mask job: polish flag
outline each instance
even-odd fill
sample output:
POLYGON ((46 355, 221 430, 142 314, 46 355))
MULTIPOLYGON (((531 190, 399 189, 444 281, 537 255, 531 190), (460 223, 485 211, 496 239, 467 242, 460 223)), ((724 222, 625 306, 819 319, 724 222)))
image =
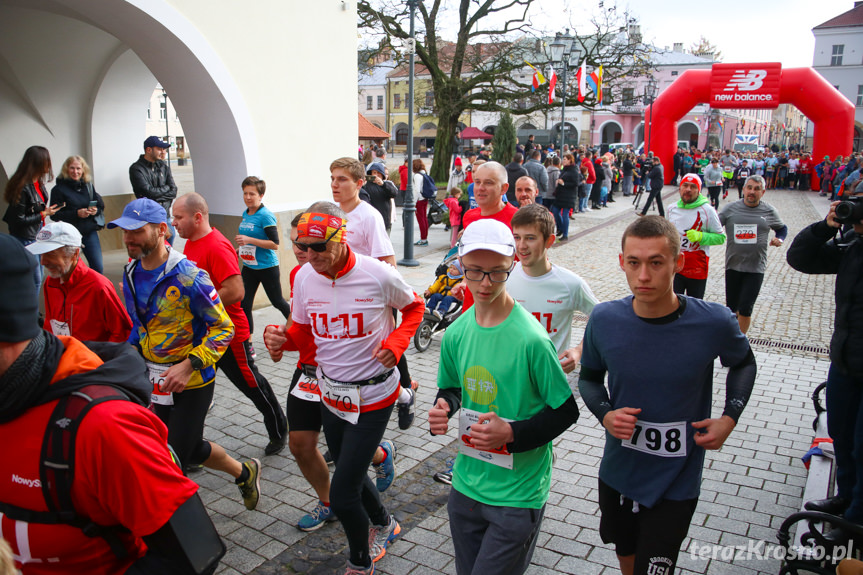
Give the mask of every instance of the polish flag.
POLYGON ((579 102, 583 102, 586 96, 587 89, 586 82, 586 60, 583 60, 582 64, 578 69, 576 73, 576 77, 578 85, 578 98, 579 102))

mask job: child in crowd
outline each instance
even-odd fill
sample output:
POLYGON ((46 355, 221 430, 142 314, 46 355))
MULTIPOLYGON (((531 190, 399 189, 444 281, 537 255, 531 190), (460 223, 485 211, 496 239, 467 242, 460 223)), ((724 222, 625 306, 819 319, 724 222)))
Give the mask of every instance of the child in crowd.
POLYGON ((451 294, 452 288, 463 280, 463 269, 458 261, 454 260, 448 267, 446 273, 439 275, 435 281, 424 293, 424 297, 428 298, 426 305, 427 310, 440 319, 448 313, 457 309, 460 300, 451 294))
POLYGON ((459 200, 462 194, 462 190, 458 187, 451 187, 449 195, 444 201, 449 211, 449 221, 451 229, 451 247, 454 247, 456 244, 461 225, 462 207, 459 200))

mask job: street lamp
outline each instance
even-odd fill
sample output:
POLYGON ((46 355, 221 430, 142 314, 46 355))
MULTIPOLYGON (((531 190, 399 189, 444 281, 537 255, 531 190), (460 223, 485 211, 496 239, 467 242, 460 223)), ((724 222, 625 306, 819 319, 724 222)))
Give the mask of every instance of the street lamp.
POLYGON ((649 156, 651 144, 650 144, 652 137, 652 118, 653 104, 655 101, 658 89, 658 85, 654 77, 650 76, 644 89, 644 94, 643 98, 645 105, 650 105, 650 111, 648 119, 648 134, 647 147, 645 151, 649 156))
POLYGON ((569 36, 569 31, 568 29, 563 33, 557 32, 554 40, 550 45, 551 59, 554 64, 560 66, 562 70, 562 77, 561 120, 560 129, 561 133, 560 152, 562 154, 565 141, 566 129, 567 128, 565 120, 567 79, 567 72, 570 65, 576 67, 580 58, 581 48, 575 43, 576 38, 569 36))
POLYGON ((409 38, 407 44, 407 50, 409 54, 409 86, 407 108, 408 106, 408 137, 406 153, 408 162, 406 189, 403 207, 404 241, 404 258, 396 263, 402 266, 417 267, 419 263, 414 257, 413 227, 416 209, 416 200, 413 188, 413 172, 412 168, 413 160, 414 77, 415 61, 415 12, 420 0, 407 0, 410 17, 409 38))

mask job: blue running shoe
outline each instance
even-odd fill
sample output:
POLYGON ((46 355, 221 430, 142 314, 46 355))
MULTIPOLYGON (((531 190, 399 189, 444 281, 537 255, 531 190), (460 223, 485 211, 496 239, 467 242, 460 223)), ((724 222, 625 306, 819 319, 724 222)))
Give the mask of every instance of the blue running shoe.
POLYGON ((324 523, 336 520, 336 517, 330 506, 325 505, 323 502, 319 501, 313 511, 301 518, 297 526, 301 530, 307 532, 316 530, 324 525, 324 523))
POLYGON ((383 493, 390 487, 394 480, 396 473, 395 466, 396 448, 392 441, 388 440, 384 440, 379 444, 387 456, 380 464, 374 465, 376 476, 376 487, 379 492, 383 493))

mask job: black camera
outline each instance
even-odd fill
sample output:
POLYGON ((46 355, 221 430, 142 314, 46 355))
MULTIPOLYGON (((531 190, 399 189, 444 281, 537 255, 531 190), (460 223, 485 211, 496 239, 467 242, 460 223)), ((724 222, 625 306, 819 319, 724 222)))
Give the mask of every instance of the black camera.
POLYGON ((853 197, 842 201, 836 205, 834 218, 836 222, 845 225, 851 225, 859 223, 863 220, 863 197, 853 197))

